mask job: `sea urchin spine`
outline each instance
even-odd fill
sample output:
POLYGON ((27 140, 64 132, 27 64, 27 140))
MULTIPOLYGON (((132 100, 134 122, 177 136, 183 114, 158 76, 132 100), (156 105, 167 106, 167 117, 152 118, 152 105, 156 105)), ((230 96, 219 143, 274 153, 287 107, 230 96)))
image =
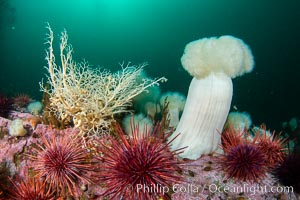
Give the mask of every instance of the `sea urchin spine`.
POLYGON ((227 150, 225 154, 221 156, 221 164, 228 178, 234 178, 238 180, 245 181, 257 181, 261 179, 266 176, 267 169, 266 164, 266 157, 258 146, 253 142, 244 142, 233 147, 227 150))
POLYGON ((169 151, 170 143, 171 141, 165 144, 167 134, 164 136, 158 133, 161 132, 160 125, 156 125, 151 133, 145 128, 144 133, 140 133, 138 126, 132 128, 132 138, 126 136, 120 126, 117 126, 116 131, 118 139, 111 137, 108 145, 106 144, 100 144, 102 156, 100 158, 103 162, 103 166, 101 167, 100 180, 105 183, 107 188, 103 195, 104 196, 109 196, 111 200, 115 198, 130 199, 156 199, 159 197, 166 198, 167 194, 162 191, 161 188, 170 187, 173 183, 177 183, 182 180, 181 176, 176 172, 179 170, 182 163, 176 159, 176 155, 180 153, 182 149, 174 151, 169 151))
POLYGON ((286 157, 284 159, 282 163, 274 169, 272 173, 275 179, 279 181, 282 184, 289 187, 293 187, 291 188, 296 192, 300 194, 300 171, 299 173, 300 165, 300 153, 296 152, 294 152, 292 153, 286 157))
POLYGON ((254 137, 247 135, 248 133, 244 131, 238 132, 231 128, 225 130, 222 135, 222 146, 224 153, 220 158, 220 162, 225 172, 229 178, 234 178, 238 180, 247 181, 257 181, 265 177, 267 171, 268 172, 282 162, 285 156, 284 148, 285 140, 275 136, 275 131, 271 134, 268 133, 265 126, 263 125, 259 129, 254 131, 254 137))
POLYGON ((55 200, 55 198, 54 191, 51 190, 46 183, 47 182, 42 182, 41 180, 34 178, 27 178, 24 180, 17 176, 15 180, 11 179, 12 178, 9 179, 13 186, 8 189, 8 198, 12 200, 55 200))
POLYGON ((29 95, 25 94, 19 94, 17 95, 13 98, 14 106, 16 109, 20 109, 23 108, 29 104, 32 100, 29 95))
POLYGON ((36 173, 36 177, 43 178, 50 186, 50 188, 55 188, 58 194, 63 196, 67 195, 71 195, 76 196, 77 194, 78 187, 80 183, 91 183, 92 181, 88 173, 94 169, 92 164, 91 159, 87 151, 82 146, 81 139, 71 139, 68 135, 55 137, 54 133, 49 141, 45 136, 41 136, 43 143, 42 145, 38 145, 38 148, 33 149, 33 153, 36 154, 30 156, 33 161, 33 169, 36 173))
POLYGON ((268 167, 272 168, 275 167, 281 163, 286 155, 286 148, 284 148, 284 147, 286 143, 286 139, 282 139, 281 140, 280 135, 275 135, 275 131, 274 130, 272 134, 268 134, 268 133, 265 126, 263 124, 260 129, 255 132, 255 139, 257 144, 261 150, 266 156, 268 167))
POLYGON ((225 129, 222 134, 221 137, 222 147, 224 151, 225 152, 230 151, 230 149, 234 147, 243 143, 244 143, 245 139, 246 132, 243 130, 242 130, 238 132, 232 127, 228 127, 230 128, 225 129))

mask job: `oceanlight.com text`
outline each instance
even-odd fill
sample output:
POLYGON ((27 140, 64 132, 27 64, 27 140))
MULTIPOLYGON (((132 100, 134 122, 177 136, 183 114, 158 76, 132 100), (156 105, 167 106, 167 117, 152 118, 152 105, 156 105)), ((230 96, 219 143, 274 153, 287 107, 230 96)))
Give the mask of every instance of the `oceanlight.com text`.
POLYGON ((170 192, 175 193, 197 194, 202 193, 206 190, 207 190, 211 193, 247 193, 251 195, 254 195, 258 193, 264 194, 262 193, 292 193, 293 191, 293 187, 291 186, 275 186, 269 187, 266 185, 250 185, 246 183, 245 183, 240 186, 230 186, 215 184, 201 185, 189 184, 183 185, 175 184, 171 187, 169 187, 158 184, 149 185, 139 184, 136 185, 136 188, 132 188, 130 189, 135 189, 139 194, 140 192, 147 193, 156 193, 165 194, 170 192))

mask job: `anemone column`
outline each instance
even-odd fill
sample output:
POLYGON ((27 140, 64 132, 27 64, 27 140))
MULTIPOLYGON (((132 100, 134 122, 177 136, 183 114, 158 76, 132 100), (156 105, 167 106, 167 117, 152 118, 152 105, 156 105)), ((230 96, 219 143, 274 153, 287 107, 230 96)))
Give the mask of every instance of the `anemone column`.
POLYGON ((181 59, 183 67, 194 77, 190 85, 184 110, 178 125, 175 131, 169 138, 172 139, 179 134, 178 138, 173 141, 171 148, 176 149, 188 146, 180 156, 185 158, 194 159, 198 158, 203 154, 215 151, 221 138, 221 133, 230 108, 233 90, 231 78, 241 75, 252 70, 254 66, 253 56, 248 46, 240 39, 229 36, 223 36, 219 38, 206 38, 191 42, 186 46, 185 51, 181 59))

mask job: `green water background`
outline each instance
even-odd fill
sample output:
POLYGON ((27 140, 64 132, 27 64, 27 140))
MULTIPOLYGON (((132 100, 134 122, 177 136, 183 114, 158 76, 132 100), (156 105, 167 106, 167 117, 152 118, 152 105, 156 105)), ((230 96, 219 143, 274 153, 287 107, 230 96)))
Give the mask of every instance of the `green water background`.
POLYGON ((147 73, 153 77, 165 76, 170 80, 161 86, 163 91, 177 91, 187 95, 188 88, 191 78, 181 67, 180 58, 186 43, 204 37, 227 35, 232 35, 243 39, 252 49, 255 59, 256 65, 253 72, 233 80, 234 90, 232 105, 237 107, 239 111, 246 111, 250 113, 255 124, 266 123, 270 129, 280 129, 282 122, 288 120, 292 117, 300 117, 299 99, 300 89, 299 79, 300 29, 300 0, 158 0, 0 0, 0 92, 9 95, 20 93, 28 93, 36 99, 40 99, 39 83, 45 76, 46 70, 42 67, 46 65, 45 56, 45 22, 49 22, 57 39, 61 31, 66 28, 69 35, 69 41, 74 46, 76 60, 85 59, 95 66, 100 66, 108 68, 113 71, 118 70, 118 63, 123 61, 137 64, 148 61, 147 73))

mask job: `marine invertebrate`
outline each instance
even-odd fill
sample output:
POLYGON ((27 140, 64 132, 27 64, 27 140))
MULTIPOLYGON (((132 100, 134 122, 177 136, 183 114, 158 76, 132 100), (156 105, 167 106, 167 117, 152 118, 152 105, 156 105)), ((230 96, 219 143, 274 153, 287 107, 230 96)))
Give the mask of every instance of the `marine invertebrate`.
POLYGON ((14 107, 17 109, 23 108, 29 104, 32 100, 30 96, 26 94, 20 94, 16 95, 13 99, 14 107))
MULTIPOLYGON (((52 110, 51 106, 50 95, 44 91, 42 100, 43 106, 43 111, 42 115, 41 120, 43 124, 51 125, 53 128, 60 129, 64 129, 72 124, 72 120, 70 115, 68 118, 64 118, 63 120, 58 119, 58 117, 52 110)), ((50 88, 46 85, 45 89, 49 89, 50 88)))
POLYGON ((33 116, 31 117, 27 119, 26 119, 29 123, 33 130, 35 130, 38 124, 39 124, 43 121, 42 120, 41 118, 36 116, 33 116))
POLYGON ((160 115, 161 109, 161 108, 159 104, 151 102, 147 102, 146 104, 145 102, 144 108, 146 115, 152 119, 155 120, 156 117, 159 113, 160 115))
POLYGON ((286 142, 286 139, 284 139, 280 138, 280 134, 276 135, 275 131, 270 135, 268 135, 267 131, 265 126, 262 126, 261 129, 256 131, 254 140, 258 143, 257 144, 261 150, 266 156, 267 162, 268 167, 275 167, 275 166, 280 164, 284 159, 286 155, 286 148, 284 147, 286 142))
POLYGON ((300 194, 300 171, 299 173, 300 165, 300 155, 298 152, 294 152, 285 157, 282 163, 274 169, 272 173, 274 177, 275 178, 282 184, 289 187, 292 187, 294 191, 300 194))
POLYGON ((231 149, 232 148, 239 145, 244 143, 246 141, 245 138, 247 133, 243 130, 241 130, 238 132, 232 127, 228 127, 222 132, 221 139, 221 144, 222 148, 225 153, 231 149))
POLYGON ((238 180, 245 181, 257 181, 261 179, 266 176, 267 169, 266 162, 266 157, 261 149, 253 142, 244 142, 234 146, 227 147, 224 149, 225 154, 220 156, 220 163, 225 173, 228 178, 234 178, 238 180))
POLYGON ((144 114, 140 113, 138 114, 133 114, 135 115, 130 114, 126 115, 123 119, 122 121, 122 125, 123 129, 127 135, 132 136, 132 127, 130 126, 134 125, 134 126, 138 125, 142 135, 143 132, 146 127, 150 132, 153 128, 153 122, 147 117, 144 114))
POLYGON ((27 111, 32 114, 37 116, 38 115, 42 112, 43 107, 42 103, 38 101, 34 101, 34 102, 29 103, 27 107, 27 111))
POLYGON ((9 128, 9 135, 14 136, 25 136, 27 134, 27 130, 24 128, 23 124, 23 120, 19 118, 18 118, 14 120, 13 120, 10 125, 9 128))
POLYGON ((189 146, 180 156, 191 159, 197 159, 203 154, 213 152, 217 147, 221 136, 218 132, 222 132, 223 127, 229 111, 233 92, 232 81, 231 79, 251 71, 254 65, 253 57, 250 48, 241 40, 231 36, 224 36, 217 38, 206 38, 194 41, 186 45, 184 53, 181 60, 183 66, 193 77, 190 85, 184 110, 177 127, 170 140, 179 133, 181 133, 176 141, 173 142, 172 147, 174 149, 180 148, 185 146, 189 146))
POLYGON ((230 112, 228 115, 226 122, 224 127, 227 128, 227 127, 231 127, 235 129, 236 131, 247 130, 251 127, 252 123, 252 121, 249 113, 245 112, 230 112))
POLYGON ((0 116, 6 118, 8 117, 9 111, 11 111, 13 107, 12 106, 13 102, 12 99, 2 94, 0 94, 0 116))
POLYGON ((14 200, 54 200, 56 199, 54 193, 54 191, 50 189, 46 183, 38 179, 34 178, 26 178, 25 180, 17 176, 14 180, 10 178, 10 182, 12 183, 12 187, 8 188, 8 195, 9 199, 14 200))
POLYGON ((162 105, 167 101, 169 102, 168 107, 169 118, 170 122, 169 123, 170 127, 175 127, 178 125, 179 121, 180 113, 184 108, 186 97, 183 95, 177 92, 167 92, 163 94, 162 93, 160 100, 160 104, 162 105))
POLYGON ((182 180, 180 175, 177 172, 182 164, 179 160, 176 159, 176 155, 182 151, 180 150, 170 151, 169 148, 171 142, 165 143, 167 140, 166 136, 171 133, 161 133, 161 127, 158 123, 151 132, 145 128, 142 134, 138 127, 139 126, 134 126, 132 132, 133 136, 129 138, 123 132, 119 125, 116 130, 119 140, 112 137, 109 142, 110 145, 105 144, 101 145, 100 151, 103 156, 99 158, 103 161, 100 173, 100 181, 105 183, 107 188, 103 195, 104 196, 108 196, 112 199, 116 198, 129 199, 156 199, 160 197, 164 198, 168 195, 161 190, 163 189, 151 190, 146 189, 155 187, 164 188, 170 187, 173 183, 177 183, 182 180))
MULTIPOLYGON (((145 107, 146 103, 150 102, 152 103, 156 103, 160 100, 159 99, 161 92, 161 90, 159 86, 157 85, 150 88, 136 96, 132 99, 133 103, 134 110, 137 112, 142 112, 145 114, 147 114, 147 110, 145 107)), ((144 70, 139 77, 138 76, 136 82, 140 83, 144 80, 142 79, 149 79, 149 75, 148 77, 144 70)))
POLYGON ((68 36, 66 31, 62 32, 60 39, 60 56, 61 66, 55 63, 55 58, 53 50, 53 42, 54 38, 53 33, 49 25, 47 26, 49 32, 47 40, 49 47, 47 51, 46 58, 48 65, 47 69, 49 74, 48 78, 49 90, 41 83, 41 90, 49 94, 51 110, 62 122, 66 119, 71 118, 75 126, 81 130, 80 134, 93 135, 107 133, 111 124, 114 120, 114 116, 121 113, 129 112, 127 108, 132 105, 131 100, 136 96, 145 91, 152 86, 158 85, 159 82, 166 81, 164 77, 152 80, 148 78, 137 81, 141 75, 146 64, 138 66, 133 66, 121 64, 121 70, 114 73, 104 70, 97 69, 95 70, 91 69, 86 61, 78 63, 74 61, 72 57, 73 49, 68 43, 68 36))
POLYGON ((262 125, 260 129, 256 130, 253 138, 245 129, 237 131, 232 125, 226 128, 222 134, 222 147, 224 154, 220 156, 220 162, 224 170, 228 177, 232 177, 239 180, 248 181, 256 181, 264 177, 266 172, 268 172, 273 168, 280 164, 283 160, 286 154, 284 146, 285 140, 275 135, 275 131, 273 134, 269 135, 265 125, 262 125))
POLYGON ((9 181, 8 178, 10 174, 9 165, 8 167, 7 162, 3 161, 1 161, 0 164, 0 198, 1 200, 3 199, 2 196, 3 192, 5 189, 5 188, 9 181))
POLYGON ((64 136, 56 136, 54 133, 49 140, 43 135, 40 136, 43 142, 42 144, 38 144, 37 147, 32 149, 32 154, 28 155, 31 160, 33 161, 31 166, 36 173, 36 177, 41 178, 48 183, 50 188, 56 190, 60 194, 64 196, 67 195, 71 195, 75 196, 78 195, 77 191, 80 184, 92 183, 92 181, 88 174, 93 169, 94 165, 92 164, 90 156, 86 149, 83 148, 81 138, 73 139, 66 135, 64 136))

